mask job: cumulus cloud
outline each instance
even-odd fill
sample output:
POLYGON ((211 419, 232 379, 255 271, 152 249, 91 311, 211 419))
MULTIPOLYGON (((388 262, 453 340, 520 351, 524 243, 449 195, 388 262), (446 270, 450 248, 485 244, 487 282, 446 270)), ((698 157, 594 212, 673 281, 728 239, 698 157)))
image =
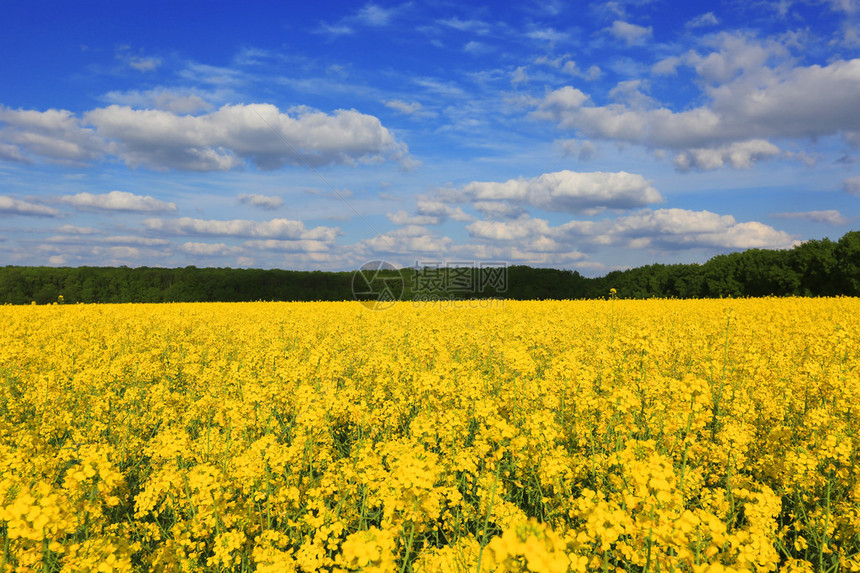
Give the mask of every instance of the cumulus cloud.
POLYGON ((647 38, 651 36, 653 31, 651 27, 645 27, 618 20, 616 20, 608 30, 616 38, 625 41, 626 45, 630 46, 642 43, 647 38))
POLYGON ((20 200, 7 196, 0 195, 0 215, 18 215, 37 216, 54 217, 60 215, 59 211, 50 207, 27 201, 20 200))
POLYGON ((648 82, 644 80, 638 79, 636 80, 628 80, 620 82, 609 92, 609 97, 614 100, 621 103, 625 103, 631 108, 648 108, 657 102, 645 93, 649 88, 648 82))
POLYGON ((418 253, 440 255, 448 251, 453 244, 453 240, 445 236, 441 237, 431 232, 421 225, 409 224, 403 227, 364 240, 357 244, 357 252, 412 254, 418 253))
POLYGON ((95 210, 151 213, 158 212, 172 212, 177 210, 176 204, 171 202, 164 202, 149 196, 144 196, 122 191, 113 191, 103 194, 93 194, 84 192, 73 195, 61 196, 60 201, 81 210, 95 210))
POLYGON ((651 71, 654 75, 661 76, 669 76, 677 74, 677 69, 683 62, 682 58, 675 56, 669 56, 657 62, 651 67, 651 71))
POLYGON ((184 115, 165 109, 135 109, 126 105, 112 105, 86 112, 81 119, 66 110, 31 111, 0 108, 0 137, 5 141, 0 156, 19 161, 38 156, 61 162, 83 162, 114 155, 132 167, 143 166, 158 170, 174 169, 196 171, 230 170, 251 162, 261 169, 275 169, 288 164, 308 163, 312 165, 372 163, 389 159, 408 162, 407 149, 376 117, 353 110, 338 110, 330 114, 303 107, 295 108, 285 114, 270 104, 226 105, 215 111, 198 115, 184 115))
POLYGON ((658 191, 641 175, 624 172, 609 173, 605 172, 582 173, 563 170, 528 179, 524 178, 513 179, 503 182, 473 182, 464 186, 459 194, 461 202, 484 202, 503 201, 529 205, 549 210, 579 213, 594 213, 606 208, 619 209, 629 209, 664 201, 658 191))
POLYGON ((838 210, 819 210, 815 211, 799 212, 778 213, 771 216, 781 218, 806 220, 808 221, 833 225, 843 225, 849 222, 849 219, 843 217, 838 210))
POLYGON ((749 141, 735 143, 715 148, 699 148, 677 153, 672 160, 677 170, 683 172, 693 169, 700 170, 709 170, 718 169, 728 165, 736 169, 749 168, 756 162, 779 155, 780 151, 777 146, 765 140, 758 139, 749 141))
POLYGON ((522 205, 518 205, 502 201, 475 201, 472 205, 476 210, 486 216, 494 219, 505 218, 515 218, 527 213, 522 205))
POLYGON ((50 109, 44 112, 18 109, 14 110, 0 105, 0 138, 4 143, 0 151, 0 156, 17 161, 29 161, 34 154, 60 163, 78 163, 93 160, 102 156, 107 150, 107 143, 95 134, 94 130, 84 126, 81 120, 69 111, 50 109))
POLYGON ((333 241, 342 233, 338 227, 316 227, 308 230, 302 221, 292 220, 280 218, 267 221, 238 220, 212 220, 183 217, 174 219, 152 218, 144 220, 144 224, 149 230, 165 233, 179 235, 200 235, 287 239, 303 239, 333 241))
POLYGON ((248 194, 244 193, 238 195, 239 203, 245 204, 264 209, 271 210, 276 209, 284 204, 283 198, 276 196, 270 196, 259 194, 248 194))
POLYGON ((573 221, 553 227, 545 220, 525 215, 513 221, 476 221, 466 228, 474 238, 498 241, 514 241, 531 243, 542 241, 547 245, 554 244, 563 249, 573 244, 597 246, 619 246, 631 248, 655 247, 670 250, 697 248, 743 249, 752 248, 788 248, 797 243, 790 235, 759 222, 739 222, 729 215, 720 215, 707 211, 693 211, 682 209, 645 209, 626 216, 596 221, 573 221))
POLYGON ((441 201, 436 200, 422 199, 417 202, 417 214, 422 215, 436 217, 441 220, 449 218, 458 221, 470 221, 474 218, 467 214, 459 207, 453 207, 441 201))
POLYGON ((262 169, 275 169, 288 164, 301 164, 303 160, 315 165, 380 161, 387 155, 404 156, 405 149, 376 117, 349 110, 339 110, 330 115, 307 108, 297 108, 292 115, 281 113, 275 106, 266 104, 227 105, 212 113, 196 116, 182 116, 161 110, 136 110, 129 107, 113 106, 92 111, 85 115, 86 120, 97 128, 99 134, 116 141, 121 149, 119 155, 131 166, 144 165, 152 167, 203 171, 232 169, 249 160, 262 169))
POLYGON ((548 222, 543 219, 533 218, 527 215, 512 221, 489 221, 485 220, 477 221, 469 225, 467 229, 473 237, 498 241, 505 241, 522 240, 532 236, 539 235, 546 236, 553 232, 548 222))
MULTIPOLYGON (((747 81, 754 79, 764 79, 771 71, 767 64, 780 62, 788 56, 788 49, 784 43, 773 39, 759 40, 748 34, 723 32, 707 39, 705 44, 713 50, 703 56, 694 50, 683 54, 684 64, 692 66, 700 77, 709 84, 720 84, 740 79, 747 81)), ((790 72, 793 67, 787 66, 781 71, 790 72)))
MULTIPOLYGON (((686 153, 678 161, 682 165, 705 165, 722 161, 723 165, 746 165, 745 155, 752 161, 773 155, 775 150, 763 142, 772 138, 812 138, 841 134, 849 141, 860 141, 860 114, 856 113, 860 88, 860 60, 837 60, 827 65, 767 67, 769 62, 784 55, 784 46, 775 43, 757 42, 743 35, 721 34, 715 51, 709 55, 686 54, 683 62, 694 67, 703 82, 707 104, 681 111, 642 101, 596 105, 587 94, 569 85, 548 93, 539 103, 533 117, 556 122, 562 128, 573 130, 583 137, 632 143, 686 153)), ((666 60, 657 64, 655 73, 672 73, 681 61, 666 60)))
POLYGON ((402 210, 392 213, 388 213, 387 216, 392 222, 398 225, 435 225, 440 224, 450 218, 457 221, 470 221, 475 219, 466 213, 459 207, 454 207, 441 201, 433 200, 419 200, 417 204, 416 214, 412 215, 402 210))
POLYGON ((738 222, 732 215, 720 215, 707 211, 693 211, 682 209, 661 209, 659 210, 644 210, 626 217, 619 218, 607 226, 611 236, 616 234, 629 240, 645 239, 651 244, 668 248, 715 247, 734 249, 763 248, 788 248, 797 243, 790 235, 759 222, 738 222))

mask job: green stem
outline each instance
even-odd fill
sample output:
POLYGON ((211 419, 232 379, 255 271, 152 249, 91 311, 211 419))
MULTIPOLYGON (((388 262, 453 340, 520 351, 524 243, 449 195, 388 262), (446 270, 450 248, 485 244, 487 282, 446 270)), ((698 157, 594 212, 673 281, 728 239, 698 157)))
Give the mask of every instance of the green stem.
POLYGON ((496 471, 493 486, 492 485, 491 493, 483 528, 482 537, 477 562, 477 573, 481 571, 482 556, 486 543, 488 524, 494 500, 495 493, 498 480, 500 473, 500 465, 497 461, 496 467, 496 471))

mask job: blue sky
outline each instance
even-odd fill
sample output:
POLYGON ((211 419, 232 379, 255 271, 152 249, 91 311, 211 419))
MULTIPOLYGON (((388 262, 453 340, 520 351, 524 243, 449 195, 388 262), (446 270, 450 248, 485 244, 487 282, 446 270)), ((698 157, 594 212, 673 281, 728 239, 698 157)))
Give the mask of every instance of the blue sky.
POLYGON ((860 2, 853 0, 700 3, 638 0, 588 4, 545 1, 499 5, 462 2, 268 3, 246 6, 207 2, 6 2, 0 30, 0 264, 43 265, 213 266, 345 270, 379 258, 399 265, 498 262, 577 269, 588 276, 650 263, 701 262, 714 255, 749 248, 788 248, 807 239, 836 238, 859 226, 860 202, 860 2))

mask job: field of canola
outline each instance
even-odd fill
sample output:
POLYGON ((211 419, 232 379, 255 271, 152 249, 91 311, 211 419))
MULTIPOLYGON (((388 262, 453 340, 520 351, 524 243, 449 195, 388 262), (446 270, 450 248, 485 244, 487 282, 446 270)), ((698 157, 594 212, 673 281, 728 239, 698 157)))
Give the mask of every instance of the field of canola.
POLYGON ((479 302, 417 307, 409 302, 375 313, 355 303, 295 303, 5 306, 0 316, 0 571, 305 571, 453 572, 458 571, 859 571, 860 555, 860 299, 843 298, 685 301, 479 302))

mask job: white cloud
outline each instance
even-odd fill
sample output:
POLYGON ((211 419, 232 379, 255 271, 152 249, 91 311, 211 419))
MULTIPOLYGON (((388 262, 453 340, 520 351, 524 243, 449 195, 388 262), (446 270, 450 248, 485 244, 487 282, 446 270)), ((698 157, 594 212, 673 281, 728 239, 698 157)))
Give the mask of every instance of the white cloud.
POLYGON ((487 217, 495 219, 506 218, 515 218, 527 213, 521 205, 517 205, 503 201, 475 201, 472 205, 475 209, 487 217))
POLYGON ((652 73, 657 76, 669 76, 677 74, 677 69, 683 62, 682 58, 675 56, 669 56, 654 64, 651 68, 652 73))
POLYGON ((73 225, 64 225, 57 229, 58 233, 59 232, 67 234, 88 235, 98 234, 99 230, 92 227, 81 227, 73 225))
POLYGON ((460 202, 505 201, 530 205, 548 210, 585 213, 592 213, 606 208, 627 209, 662 202, 662 197, 642 175, 623 172, 610 173, 604 172, 581 173, 564 170, 529 179, 521 178, 501 182, 472 182, 463 187, 460 194, 460 202))
POLYGON ((276 209, 284 204, 283 198, 276 196, 270 196, 259 194, 248 194, 244 193, 237 195, 240 203, 269 210, 276 209))
POLYGON ((127 62, 130 67, 142 72, 150 71, 154 70, 160 66, 162 62, 161 58, 153 57, 132 56, 127 59, 127 62))
POLYGON ((773 39, 760 41, 747 34, 722 32, 707 40, 707 44, 715 50, 704 56, 694 51, 687 52, 683 57, 685 62, 693 67, 702 79, 711 84, 726 83, 736 79, 742 74, 748 78, 761 76, 761 79, 765 79, 768 63, 786 58, 788 51, 785 44, 773 39))
POLYGON ((570 60, 570 61, 565 62, 561 68, 563 72, 573 76, 576 76, 580 74, 578 67, 575 61, 570 60))
POLYGON ((842 186, 843 190, 847 193, 860 196, 860 176, 855 176, 846 179, 843 181, 842 186))
POLYGON ((96 126, 100 135, 116 141, 119 149, 117 154, 131 166, 144 165, 158 169, 171 168, 198 171, 225 170, 234 168, 249 160, 262 169, 275 169, 287 164, 301 164, 304 160, 313 165, 382 161, 386 156, 402 160, 407 150, 375 117, 352 110, 338 110, 331 115, 307 108, 297 108, 290 114, 281 113, 275 106, 267 104, 227 105, 212 113, 196 116, 183 116, 160 110, 137 110, 123 106, 111 106, 85 113, 86 121, 96 126))
POLYGON ((485 54, 493 50, 492 48, 486 44, 478 41, 473 40, 466 43, 463 48, 463 51, 470 54, 477 55, 485 54))
POLYGON ((106 152, 106 142, 97 136, 93 130, 84 126, 81 120, 68 111, 51 109, 43 112, 32 110, 14 110, 0 105, 0 138, 4 143, 0 151, 0 155, 18 161, 27 161, 32 154, 63 163, 77 163, 97 159, 106 152))
POLYGON ((18 146, 4 143, 0 143, 0 160, 21 163, 29 163, 30 161, 18 146))
POLYGON ((370 239, 366 239, 357 244, 357 251, 371 253, 393 253, 413 255, 417 253, 430 254, 441 256, 449 250, 453 244, 453 240, 448 237, 441 237, 428 231, 425 227, 418 225, 409 225, 378 235, 370 239))
POLYGON ((180 77, 188 83, 192 85, 207 84, 227 93, 232 89, 248 82, 249 78, 247 74, 241 70, 229 67, 211 65, 192 62, 179 72, 180 77))
POLYGON ((265 240, 259 240, 247 241, 243 243, 243 247, 249 248, 257 250, 291 252, 303 252, 307 253, 318 252, 327 252, 331 250, 333 245, 330 241, 318 240, 289 240, 267 239, 265 240))
MULTIPOLYGON (((330 114, 303 107, 295 108, 284 114, 270 104, 227 105, 215 111, 199 115, 183 115, 163 109, 135 109, 128 106, 114 105, 89 111, 80 118, 66 110, 13 110, 0 106, 0 137, 4 142, 0 150, 0 157, 16 161, 28 161, 33 155, 64 163, 79 163, 116 155, 131 167, 144 166, 158 170, 174 169, 197 171, 229 170, 252 162, 261 169, 275 169, 287 164, 299 165, 306 162, 312 165, 369 163, 392 159, 407 165, 410 161, 406 146, 395 138, 376 117, 349 110, 338 110, 330 114)), ((169 108, 169 95, 163 102, 169 108)), ((186 100, 179 107, 194 103, 186 100)))
POLYGON ((467 229, 473 237, 498 241, 520 241, 536 235, 548 235, 553 232, 548 222, 543 219, 533 218, 527 215, 512 221, 491 221, 481 220, 468 225, 467 229))
POLYGON ((409 4, 394 8, 385 8, 373 3, 368 3, 353 14, 345 17, 335 24, 322 23, 317 31, 323 33, 333 36, 349 35, 355 33, 355 27, 366 27, 381 28, 390 25, 399 11, 407 7, 409 4))
POLYGON ((816 211, 798 212, 778 213, 773 215, 773 217, 782 218, 807 220, 812 222, 823 223, 833 225, 843 225, 849 222, 849 219, 843 217, 838 210, 818 210, 816 211))
POLYGON ((182 252, 193 255, 207 256, 230 255, 241 251, 239 247, 230 246, 224 243, 211 243, 187 242, 178 247, 182 252))
POLYGON ((86 233, 72 232, 71 235, 62 235, 49 237, 44 241, 47 243, 63 245, 85 245, 102 244, 126 246, 161 247, 167 246, 171 243, 165 239, 129 235, 107 236, 86 236, 86 233))
POLYGON ((150 246, 166 246, 171 243, 165 239, 127 235, 122 236, 112 236, 95 238, 92 240, 102 243, 106 243, 116 245, 127 245, 150 246))
POLYGON ((552 43, 567 41, 569 38, 568 34, 558 31, 550 27, 551 28, 534 29, 526 33, 526 36, 532 39, 546 41, 552 43))
POLYGON ((147 90, 113 91, 106 93, 102 98, 107 103, 141 108, 162 110, 182 114, 188 114, 211 109, 212 105, 201 95, 187 90, 173 90, 161 88, 147 90))
POLYGON ((386 9, 374 4, 368 4, 359 10, 356 16, 357 19, 368 26, 380 27, 388 25, 396 11, 395 9, 386 9))
POLYGON ((471 221, 475 218, 466 213, 459 207, 453 207, 441 201, 431 200, 419 200, 417 204, 416 214, 412 215, 403 210, 387 214, 388 219, 398 225, 410 225, 414 226, 425 225, 435 225, 440 224, 450 218, 457 221, 471 221))
POLYGON ((653 31, 651 27, 645 27, 618 20, 616 20, 608 30, 616 38, 625 41, 626 45, 630 46, 643 43, 645 39, 651 36, 653 31))
POLYGON ((279 218, 261 222, 248 220, 210 220, 184 217, 175 219, 152 218, 144 220, 144 225, 150 230, 164 233, 180 235, 201 235, 288 239, 304 239, 333 241, 342 233, 338 227, 316 227, 308 230, 302 221, 279 218))
MULTIPOLYGON (((708 77, 739 76, 727 83, 709 87, 710 104, 678 112, 662 107, 642 108, 616 103, 603 106, 593 105, 588 95, 570 85, 551 92, 544 97, 533 117, 555 121, 560 127, 573 130, 585 137, 642 144, 649 147, 687 152, 708 148, 722 151, 725 145, 738 144, 750 151, 751 141, 772 138, 814 138, 841 133, 848 139, 860 137, 860 114, 856 113, 860 83, 860 60, 836 61, 828 65, 760 70, 756 73, 745 71, 745 67, 759 65, 764 57, 763 53, 751 57, 757 64, 723 60, 699 71, 708 77)), ((766 155, 772 153, 759 142, 753 145, 766 155)), ((682 163, 692 157, 684 156, 682 163)))
POLYGON ((707 12, 692 19, 686 23, 685 28, 692 29, 709 26, 715 26, 719 24, 719 19, 715 16, 713 12, 707 12))
POLYGON ((85 192, 61 197, 60 201, 82 210, 95 210, 118 211, 151 213, 158 212, 172 212, 177 210, 176 204, 171 202, 164 202, 149 196, 144 196, 122 191, 112 191, 105 194, 93 194, 85 192))
POLYGON ((384 102, 386 106, 399 112, 406 115, 417 116, 433 116, 435 113, 425 110, 420 102, 407 102, 397 99, 389 100, 384 102))
POLYGON ((569 63, 573 64, 574 69, 576 65, 572 60, 567 59, 571 56, 568 54, 566 54, 555 58, 551 58, 545 55, 535 58, 534 64, 539 65, 545 65, 555 69, 561 68, 563 64, 569 63))
POLYGON ((716 148, 699 148, 677 153, 673 159, 673 163, 678 171, 684 172, 692 169, 703 170, 709 170, 718 169, 728 165, 736 169, 749 168, 756 162, 777 156, 780 152, 779 147, 765 140, 757 139, 743 142, 734 143, 716 148))
POLYGON ((514 241, 530 243, 544 239, 554 241, 560 249, 570 249, 571 245, 616 246, 631 248, 653 247, 668 250, 699 248, 737 249, 758 248, 788 248, 797 243, 790 235, 759 222, 738 222, 730 215, 720 215, 707 211, 693 211, 682 209, 645 209, 623 217, 593 221, 572 221, 553 228, 546 220, 525 215, 514 221, 477 221, 466 228, 472 236, 481 239, 500 241, 514 241))
POLYGON ((437 217, 428 215, 410 215, 406 210, 399 210, 392 213, 387 213, 386 216, 390 221, 397 225, 424 225, 439 224, 441 220, 437 217))
POLYGON ((762 248, 788 248, 797 243, 790 235, 759 222, 738 222, 730 215, 720 215, 707 211, 693 211, 682 209, 661 209, 659 210, 646 210, 614 220, 604 232, 608 231, 611 237, 617 234, 629 240, 643 238, 648 239, 650 243, 666 248, 712 247, 735 249, 762 248))
POLYGON ((559 142, 565 156, 574 156, 581 161, 587 161, 595 157, 597 149, 591 141, 571 140, 564 140, 559 142))
POLYGON ((591 81, 599 78, 602 72, 600 68, 596 65, 592 65, 586 70, 581 70, 575 61, 571 60, 564 61, 563 65, 561 61, 568 56, 551 60, 544 57, 536 59, 535 63, 542 63, 556 67, 560 67, 561 72, 571 76, 585 79, 591 81))
POLYGON ((649 89, 649 83, 645 80, 638 79, 634 80, 627 80, 619 82, 616 86, 609 91, 609 97, 614 100, 625 104, 632 108, 647 108, 657 103, 655 99, 643 93, 649 89))
POLYGON ((350 26, 343 24, 336 24, 332 25, 323 23, 317 31, 333 36, 350 35, 354 33, 354 30, 350 26))
POLYGON ((511 85, 517 86, 522 83, 528 82, 529 78, 524 66, 518 66, 515 70, 511 75, 511 85))
POLYGON ((5 215, 17 215, 40 216, 54 217, 60 215, 59 211, 50 207, 27 201, 20 200, 7 196, 0 195, 0 216, 5 215))
POLYGON ((463 20, 455 16, 451 18, 442 20, 438 20, 438 23, 462 32, 468 32, 480 35, 487 35, 492 29, 492 25, 487 22, 473 19, 463 20))
POLYGON ((467 214, 459 207, 453 207, 441 201, 435 200, 428 200, 422 199, 417 202, 417 212, 419 215, 432 216, 442 219, 450 218, 456 221, 470 221, 475 218, 467 214))

